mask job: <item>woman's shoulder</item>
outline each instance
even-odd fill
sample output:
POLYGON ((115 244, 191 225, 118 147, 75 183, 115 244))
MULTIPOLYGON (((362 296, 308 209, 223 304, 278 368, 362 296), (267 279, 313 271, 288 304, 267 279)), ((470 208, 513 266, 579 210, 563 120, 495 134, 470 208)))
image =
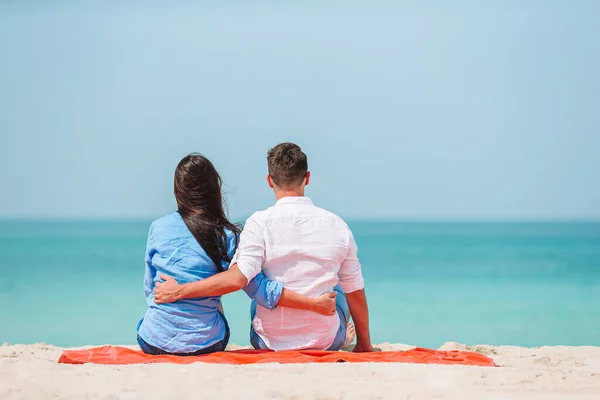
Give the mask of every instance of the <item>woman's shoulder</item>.
POLYGON ((173 212, 155 220, 152 222, 152 226, 160 227, 161 226, 166 226, 183 222, 183 220, 181 216, 178 212, 173 212))
POLYGON ((165 233, 180 233, 185 229, 185 224, 183 220, 178 212, 175 212, 160 218, 153 221, 150 227, 150 231, 153 235, 165 233))
POLYGON ((227 228, 225 228, 225 232, 227 240, 229 250, 234 250, 237 248, 239 240, 239 233, 233 231, 227 228))

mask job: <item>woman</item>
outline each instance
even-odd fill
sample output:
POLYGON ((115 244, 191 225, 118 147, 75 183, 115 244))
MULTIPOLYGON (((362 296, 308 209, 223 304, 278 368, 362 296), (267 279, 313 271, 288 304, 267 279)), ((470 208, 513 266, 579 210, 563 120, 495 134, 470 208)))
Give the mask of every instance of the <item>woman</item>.
MULTIPOLYGON (((181 283, 191 282, 207 278, 227 269, 237 247, 240 229, 229 221, 225 215, 221 190, 222 180, 211 162, 200 154, 190 154, 181 160, 175 171, 174 192, 178 208, 176 212, 154 221, 150 228, 147 245, 144 285, 148 308, 137 329, 139 346, 147 354, 199 355, 224 350, 228 343, 230 331, 222 309, 220 297, 207 297, 181 300, 171 304, 156 304, 154 300, 154 286, 162 274, 171 276, 181 283)), ((262 306, 272 309, 279 304, 291 307, 311 309, 329 315, 335 314, 335 303, 324 297, 311 299, 283 289, 280 283, 269 281, 260 273, 244 290, 262 306)))

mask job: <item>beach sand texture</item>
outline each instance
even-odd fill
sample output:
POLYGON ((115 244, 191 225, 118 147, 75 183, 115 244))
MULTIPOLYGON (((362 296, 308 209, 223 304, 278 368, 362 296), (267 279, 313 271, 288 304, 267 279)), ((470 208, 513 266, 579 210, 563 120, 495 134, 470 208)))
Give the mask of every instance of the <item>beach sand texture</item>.
MULTIPOLYGON (((499 366, 492 367, 404 364, 300 364, 290 365, 268 364, 237 366, 196 363, 187 365, 162 364, 113 366, 95 365, 61 365, 56 362, 63 348, 42 344, 0 346, 0 399, 161 399, 184 398, 213 399, 476 399, 600 399, 600 347, 552 347, 526 348, 507 346, 467 346, 455 343, 447 343, 439 349, 448 350, 455 349, 477 351, 491 356, 499 366)), ((383 350, 404 350, 413 346, 386 343, 378 345, 383 350)))

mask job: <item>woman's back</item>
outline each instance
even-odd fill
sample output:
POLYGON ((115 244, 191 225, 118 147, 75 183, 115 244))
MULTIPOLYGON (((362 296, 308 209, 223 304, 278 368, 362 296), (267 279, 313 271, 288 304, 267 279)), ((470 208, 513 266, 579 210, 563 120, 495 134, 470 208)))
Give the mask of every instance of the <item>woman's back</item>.
MULTIPOLYGON (((226 321, 218 309, 221 304, 221 297, 213 297, 181 300, 174 303, 162 304, 155 304, 153 289, 161 274, 169 275, 181 283, 194 282, 215 275, 218 271, 214 263, 194 237, 179 213, 175 212, 153 222, 150 229, 146 252, 146 267, 144 287, 148 308, 138 328, 138 334, 146 343, 171 353, 191 353, 207 347, 224 339, 227 331, 226 321)), ((236 235, 226 229, 228 257, 232 257, 236 246, 236 235)))

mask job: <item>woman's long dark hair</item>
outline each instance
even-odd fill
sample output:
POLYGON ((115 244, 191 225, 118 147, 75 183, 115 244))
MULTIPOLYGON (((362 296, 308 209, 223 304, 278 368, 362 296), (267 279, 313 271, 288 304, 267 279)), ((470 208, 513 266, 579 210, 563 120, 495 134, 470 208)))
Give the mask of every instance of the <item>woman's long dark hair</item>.
POLYGON ((236 240, 240 233, 240 228, 228 220, 225 214, 222 193, 222 181, 217 171, 211 162, 200 154, 192 153, 182 159, 176 168, 174 182, 174 192, 178 207, 178 211, 191 233, 216 266, 219 272, 223 271, 223 262, 230 262, 231 260, 228 254, 226 228, 236 234, 236 240))

